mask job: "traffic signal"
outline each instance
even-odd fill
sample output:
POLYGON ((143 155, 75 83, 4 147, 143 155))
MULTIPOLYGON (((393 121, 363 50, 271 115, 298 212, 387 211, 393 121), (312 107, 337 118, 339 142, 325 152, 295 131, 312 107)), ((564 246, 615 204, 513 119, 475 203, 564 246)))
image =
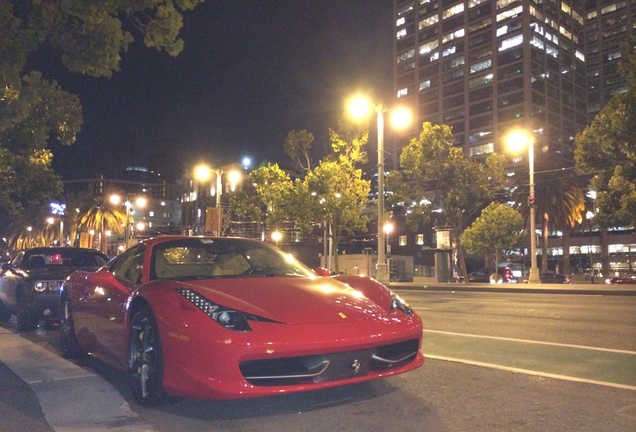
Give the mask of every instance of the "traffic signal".
POLYGON ((536 199, 534 196, 528 196, 528 206, 531 207, 535 205, 536 199))

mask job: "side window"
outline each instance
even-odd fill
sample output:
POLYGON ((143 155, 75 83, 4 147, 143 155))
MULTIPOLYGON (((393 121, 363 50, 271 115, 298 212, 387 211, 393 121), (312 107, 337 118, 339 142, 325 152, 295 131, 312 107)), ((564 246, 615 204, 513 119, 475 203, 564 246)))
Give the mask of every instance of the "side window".
POLYGON ((135 285, 141 282, 142 269, 145 252, 145 246, 141 246, 139 247, 135 247, 121 255, 111 268, 114 275, 119 281, 135 285))

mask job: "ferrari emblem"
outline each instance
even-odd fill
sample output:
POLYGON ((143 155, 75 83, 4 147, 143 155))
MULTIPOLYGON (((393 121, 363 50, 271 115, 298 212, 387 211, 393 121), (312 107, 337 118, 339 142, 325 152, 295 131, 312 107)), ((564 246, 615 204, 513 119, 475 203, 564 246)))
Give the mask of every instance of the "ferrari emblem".
POLYGON ((341 318, 346 319, 347 317, 344 313, 340 312, 339 315, 341 318))
POLYGON ((355 359, 351 365, 352 370, 353 368, 354 374, 357 374, 359 371, 361 367, 360 361, 357 359, 355 359))

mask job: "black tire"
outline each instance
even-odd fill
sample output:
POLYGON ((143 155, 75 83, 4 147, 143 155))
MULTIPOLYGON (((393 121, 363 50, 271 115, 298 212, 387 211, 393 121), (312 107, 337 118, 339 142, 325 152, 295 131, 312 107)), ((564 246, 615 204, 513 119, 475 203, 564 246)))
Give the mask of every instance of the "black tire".
POLYGON ((36 329, 39 322, 36 317, 34 312, 27 307, 22 305, 18 305, 18 310, 16 315, 17 321, 17 330, 20 332, 32 331, 36 329))
POLYGON ((12 314, 11 313, 9 309, 5 307, 3 303, 0 300, 0 321, 3 322, 8 322, 10 319, 12 314))
POLYGON ((163 357, 160 339, 157 326, 152 312, 148 306, 143 306, 132 316, 129 339, 129 353, 128 360, 129 370, 128 375, 133 394, 139 404, 145 406, 155 406, 161 404, 165 399, 165 394, 162 383, 163 377, 163 357))
POLYGON ((88 356, 80 346, 75 334, 74 324, 70 301, 68 298, 64 297, 61 303, 62 318, 60 320, 59 330, 60 340, 60 354, 65 358, 70 359, 83 360, 88 356))

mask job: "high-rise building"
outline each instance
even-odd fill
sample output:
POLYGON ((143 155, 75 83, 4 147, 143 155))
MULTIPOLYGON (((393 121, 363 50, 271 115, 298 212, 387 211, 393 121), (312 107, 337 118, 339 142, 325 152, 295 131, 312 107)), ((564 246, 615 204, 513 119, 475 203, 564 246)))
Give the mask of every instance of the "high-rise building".
POLYGON ((588 124, 584 19, 584 1, 536 0, 394 0, 395 34, 395 89, 398 100, 406 103, 417 113, 418 127, 425 121, 452 126, 456 144, 463 147, 470 157, 483 157, 493 152, 506 153, 506 136, 511 130, 521 128, 534 135, 537 167, 550 162, 563 166, 573 148, 573 137, 588 124))
POLYGON ((586 0, 585 5, 585 28, 587 76, 588 100, 588 110, 590 121, 608 101, 613 96, 618 93, 623 93, 627 91, 625 80, 618 72, 618 66, 621 56, 621 46, 628 36, 634 34, 636 23, 634 17, 636 10, 636 2, 629 0, 586 0))
MULTIPOLYGON (((409 106, 415 114, 414 127, 420 129, 423 122, 451 125, 456 145, 464 149, 467 156, 480 159, 493 152, 508 154, 507 134, 512 130, 523 129, 534 138, 535 170, 542 174, 573 165, 574 137, 585 128, 612 96, 627 90, 625 81, 618 72, 622 43, 634 34, 636 1, 630 0, 394 0, 394 91, 398 104, 409 106)), ((600 252, 600 245, 592 234, 590 225, 588 256, 592 263, 592 253, 600 252)), ((398 254, 411 244, 404 232, 399 234, 400 242, 395 250, 398 254)), ((398 156, 404 143, 397 140, 388 150, 387 155, 398 156)), ((524 159, 511 170, 526 171, 518 184, 526 180, 528 165, 524 159)), ((561 244, 553 243, 549 255, 559 255, 561 244)), ((585 249, 579 246, 569 250, 581 258, 585 249)), ((426 235, 415 233, 417 245, 432 243, 420 239, 426 235)), ((619 240, 624 244, 633 244, 633 236, 619 240)), ((392 164, 387 159, 387 166, 396 169, 397 162, 395 157, 392 164)), ((419 264, 430 265, 420 259, 419 264)))

